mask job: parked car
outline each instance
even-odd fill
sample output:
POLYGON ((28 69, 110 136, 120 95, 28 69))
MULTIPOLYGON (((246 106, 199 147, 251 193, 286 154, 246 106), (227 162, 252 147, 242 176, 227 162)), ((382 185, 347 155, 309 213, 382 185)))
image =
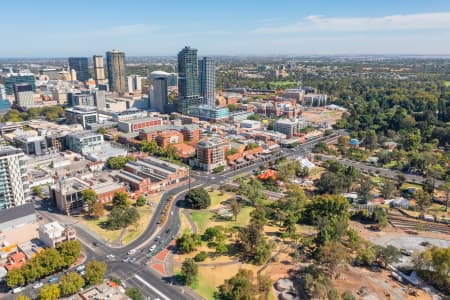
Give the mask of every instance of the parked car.
POLYGON ((400 251, 400 253, 406 256, 410 256, 414 253, 412 252, 414 251, 403 248, 401 248, 400 251))
POLYGON ((26 288, 23 287, 17 287, 13 289, 12 292, 13 294, 17 294, 21 292, 26 288))
POLYGON ((136 249, 132 249, 127 252, 129 256, 130 255, 134 255, 136 253, 136 249))
POLYGON ((49 284, 51 284, 55 283, 59 281, 59 278, 55 276, 56 277, 51 277, 48 281, 49 284))
POLYGON ((81 272, 81 271, 85 270, 85 265, 81 265, 77 267, 76 270, 77 272, 81 272))
POLYGON ((149 252, 153 252, 156 248, 156 245, 152 245, 149 249, 149 252))
POLYGON ((33 289, 38 289, 42 287, 43 285, 43 283, 41 282, 36 283, 34 286, 33 284, 33 289))

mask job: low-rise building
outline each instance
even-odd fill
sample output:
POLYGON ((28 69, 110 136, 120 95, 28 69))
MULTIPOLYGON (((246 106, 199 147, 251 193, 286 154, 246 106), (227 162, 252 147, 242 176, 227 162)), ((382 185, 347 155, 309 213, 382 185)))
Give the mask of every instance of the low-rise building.
POLYGON ((59 223, 57 221, 41 225, 38 230, 39 232, 39 238, 45 245, 49 247, 56 248, 60 243, 68 241, 75 240, 76 238, 76 230, 69 226, 63 226, 59 223))
POLYGON ((30 155, 42 155, 46 154, 48 150, 47 147, 47 142, 44 136, 39 136, 33 135, 35 136, 27 135, 19 135, 15 137, 14 138, 14 142, 16 146, 16 147, 21 148, 24 152, 25 154, 30 155))
POLYGON ((143 118, 124 121, 119 122, 118 125, 118 129, 123 132, 127 132, 126 133, 138 131, 142 129, 155 127, 163 125, 162 124, 162 119, 160 118, 154 117, 150 117, 148 118, 143 118))
POLYGON ((151 157, 139 158, 135 161, 129 161, 121 172, 116 176, 119 180, 129 185, 133 191, 141 193, 146 192, 155 192, 162 191, 187 181, 188 180, 189 172, 188 168, 158 159, 151 157))
POLYGON ((86 106, 78 106, 71 108, 67 108, 65 111, 66 119, 68 124, 79 124, 83 126, 86 130, 88 124, 93 123, 97 123, 98 121, 98 115, 96 107, 86 106))
POLYGON ((35 206, 31 203, 3 210, 0 210, 0 240, 9 244, 18 244, 23 243, 32 239, 37 238, 37 229, 38 225, 34 207, 35 206))
POLYGON ((288 119, 280 119, 274 123, 274 131, 282 133, 289 137, 295 136, 299 134, 301 130, 309 125, 305 122, 301 121, 297 119, 292 120, 288 119))
POLYGON ((160 131, 162 132, 158 132, 156 138, 155 136, 155 140, 158 145, 159 146, 163 148, 167 148, 168 145, 179 144, 184 142, 184 137, 182 133, 177 131, 160 131))
POLYGON ((101 150, 104 144, 103 135, 99 133, 91 131, 81 131, 72 133, 67 136, 67 146, 70 150, 83 155, 97 151, 101 150))

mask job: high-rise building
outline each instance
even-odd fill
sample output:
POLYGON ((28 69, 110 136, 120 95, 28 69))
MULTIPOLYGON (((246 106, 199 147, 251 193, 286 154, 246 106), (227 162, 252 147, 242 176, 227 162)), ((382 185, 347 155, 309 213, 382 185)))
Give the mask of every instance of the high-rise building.
POLYGON ((128 86, 127 84, 128 89, 128 93, 133 93, 137 91, 141 91, 142 89, 142 77, 139 75, 129 75, 131 76, 127 76, 127 78, 128 86))
POLYGON ((35 78, 34 74, 28 73, 23 74, 21 73, 10 73, 3 77, 3 83, 5 86, 6 94, 9 95, 14 95, 14 84, 25 83, 30 84, 32 87, 34 92, 35 88, 35 78))
POLYGON ((126 93, 126 70, 125 53, 121 51, 117 50, 107 51, 106 56, 107 62, 108 80, 110 91, 116 92, 122 94, 126 93))
POLYGON ((163 71, 153 71, 150 75, 153 85, 153 89, 150 96, 150 107, 155 110, 164 114, 166 105, 168 105, 168 78, 170 74, 163 71))
POLYGON ((88 58, 86 57, 69 57, 68 62, 69 60, 69 65, 70 69, 72 69, 76 71, 77 76, 77 80, 84 82, 88 81, 90 76, 89 75, 89 71, 88 58))
POLYGON ((199 96, 200 94, 199 88, 198 73, 197 50, 187 46, 178 53, 178 61, 179 83, 179 96, 184 97, 199 96))
POLYGON ((5 86, 2 84, 0 84, 0 100, 3 99, 7 99, 6 90, 5 86))
POLYGON ((34 94, 32 85, 25 83, 21 83, 23 84, 14 84, 14 95, 15 93, 16 106, 20 107, 21 108, 29 108, 34 106, 34 94))
POLYGON ((187 46, 178 53, 178 68, 179 74, 178 85, 179 97, 177 103, 177 111, 188 115, 191 107, 195 107, 200 105, 205 104, 204 98, 200 96, 199 80, 198 75, 198 71, 197 50, 187 46))
POLYGON ((11 207, 23 205, 27 202, 29 193, 29 185, 27 177, 27 173, 24 160, 25 158, 23 151, 20 149, 15 148, 11 146, 0 147, 0 209, 6 209, 11 207))
POLYGON ((199 74, 200 92, 201 96, 206 99, 206 103, 211 107, 215 107, 215 61, 209 57, 205 57, 198 61, 199 74))
POLYGON ((104 60, 103 56, 99 55, 95 55, 93 56, 94 74, 94 78, 96 82, 97 85, 106 83, 104 65, 104 60))

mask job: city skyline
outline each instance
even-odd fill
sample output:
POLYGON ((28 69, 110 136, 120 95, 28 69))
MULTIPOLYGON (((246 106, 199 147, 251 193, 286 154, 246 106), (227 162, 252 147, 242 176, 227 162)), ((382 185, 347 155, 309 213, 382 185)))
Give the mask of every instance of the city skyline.
POLYGON ((130 56, 143 56, 174 55, 186 44, 202 50, 198 56, 213 55, 315 55, 366 54, 401 54, 444 55, 450 53, 450 3, 446 1, 432 1, 432 5, 421 1, 391 1, 383 0, 376 3, 361 3, 354 0, 336 3, 324 0, 311 3, 280 1, 262 5, 255 1, 190 4, 175 0, 169 9, 162 3, 141 3, 137 1, 128 1, 126 7, 96 3, 81 0, 78 7, 90 7, 83 11, 83 22, 76 22, 80 12, 65 4, 55 6, 51 1, 34 2, 25 0, 26 11, 16 3, 10 2, 3 4, 4 17, 0 22, 3 28, 13 28, 2 32, 2 39, 8 45, 0 50, 0 57, 51 57, 86 56, 91 57, 93 53, 103 53, 108 49, 120 48, 130 56), (14 12, 21 9, 21 21, 17 22, 14 12), (41 17, 44 12, 47 18, 41 17))

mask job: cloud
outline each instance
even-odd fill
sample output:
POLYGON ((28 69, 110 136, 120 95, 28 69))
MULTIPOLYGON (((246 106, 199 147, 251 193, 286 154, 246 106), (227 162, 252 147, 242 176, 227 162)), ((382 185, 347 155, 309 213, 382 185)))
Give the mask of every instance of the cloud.
POLYGON ((113 26, 113 27, 95 30, 82 32, 77 32, 72 34, 72 36, 81 37, 111 37, 124 36, 135 35, 154 32, 159 30, 161 28, 158 26, 147 24, 130 24, 132 25, 113 26))
POLYGON ((263 27, 255 29, 253 33, 287 33, 310 32, 354 32, 377 31, 406 30, 439 29, 450 29, 450 12, 444 12, 440 13, 430 13, 402 15, 393 15, 381 17, 365 17, 343 18, 329 18, 322 16, 308 16, 304 18, 299 22, 283 26, 263 27))

